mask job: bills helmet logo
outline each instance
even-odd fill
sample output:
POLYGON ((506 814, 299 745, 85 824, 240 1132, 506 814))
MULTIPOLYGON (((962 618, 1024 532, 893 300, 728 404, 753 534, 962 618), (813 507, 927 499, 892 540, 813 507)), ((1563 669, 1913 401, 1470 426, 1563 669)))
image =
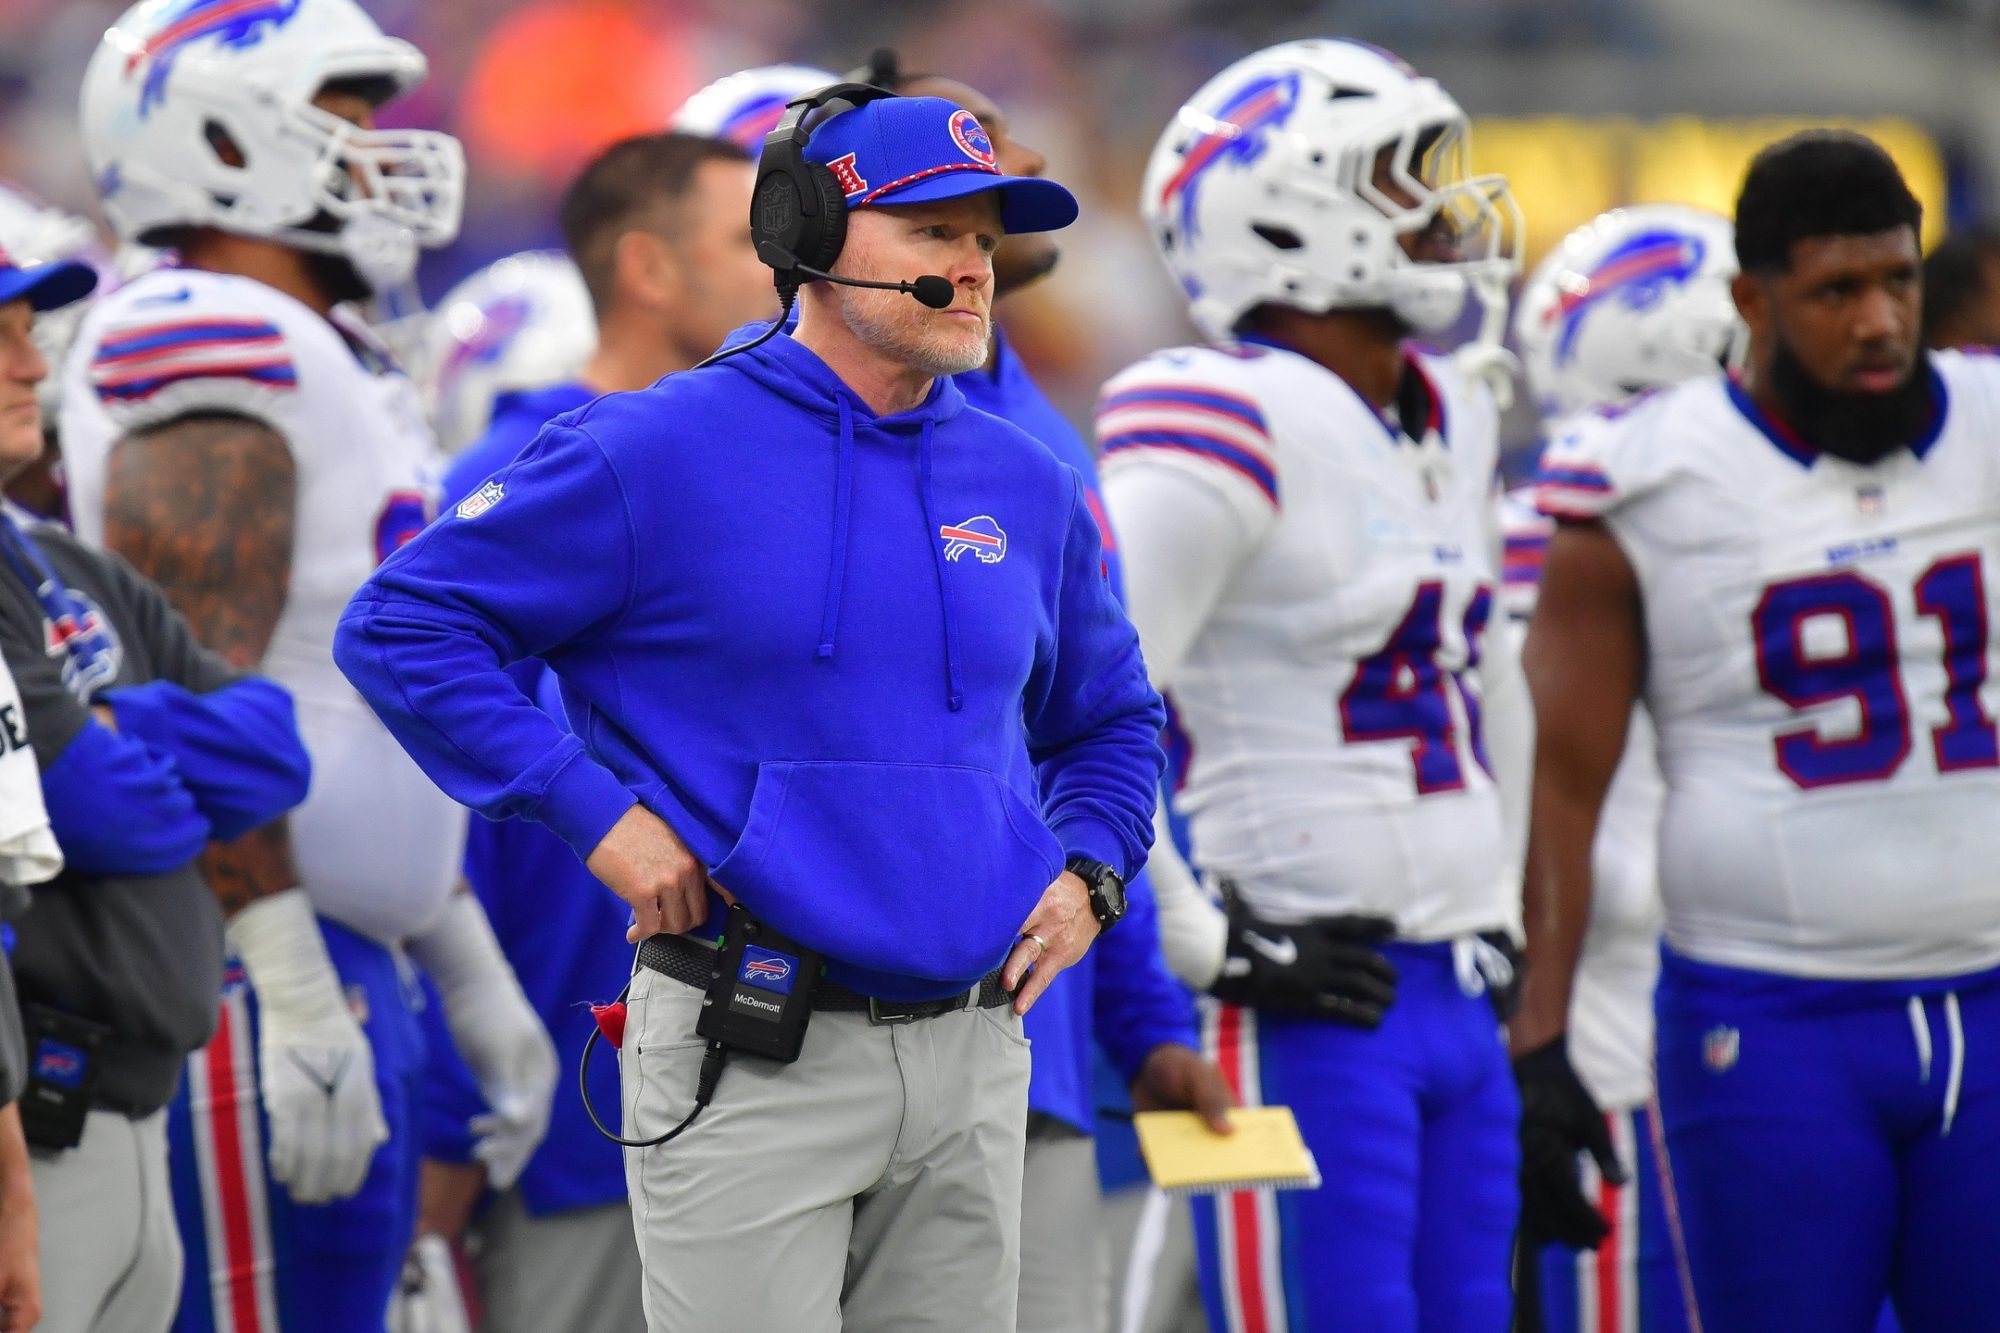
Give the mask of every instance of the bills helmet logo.
POLYGON ((143 120, 163 100, 175 57, 193 42, 210 37, 219 38, 225 46, 242 49, 258 44, 268 32, 287 24, 296 14, 303 0, 189 0, 169 11, 172 16, 156 33, 131 51, 126 60, 125 73, 128 78, 143 65, 148 67, 137 110, 143 120))
POLYGON ((1699 272, 1707 250, 1702 238, 1673 231, 1655 231, 1636 235, 1607 254, 1582 280, 1563 292, 1550 318, 1561 322, 1556 352, 1559 361, 1569 360, 1585 314, 1612 297, 1636 313, 1653 308, 1670 290, 1684 285, 1699 272))
POLYGON ((494 364, 499 359, 529 322, 534 312, 533 304, 527 296, 511 292, 478 309, 478 324, 470 336, 454 341, 439 378, 449 385, 470 366, 494 364))
MULTIPOLYGON (((1195 215, 1200 187, 1211 169, 1224 162, 1246 167, 1265 153, 1272 135, 1288 121, 1299 100, 1299 76, 1294 72, 1258 78, 1226 100, 1213 116, 1194 117, 1199 133, 1182 151, 1182 163, 1162 189, 1159 201, 1160 207, 1177 206, 1180 230, 1191 240, 1197 233, 1195 215)), ((1183 111, 1184 120, 1193 113, 1183 111)))
POLYGON ((791 975, 792 965, 787 959, 774 956, 767 956, 746 961, 743 966, 744 979, 782 980, 791 975))
POLYGON ((996 169, 996 155, 989 136, 970 111, 961 109, 954 112, 948 123, 951 136, 959 148, 972 160, 988 168, 996 169))
POLYGON ((1007 544, 1006 534, 992 517, 981 514, 956 525, 947 524, 940 527, 940 537, 944 542, 946 560, 955 562, 971 551, 982 564, 997 564, 1004 558, 1007 544))
POLYGON ((764 138, 778 125, 788 104, 786 97, 775 94, 766 94, 748 99, 728 113, 717 128, 716 137, 724 139, 749 152, 757 152, 764 138))

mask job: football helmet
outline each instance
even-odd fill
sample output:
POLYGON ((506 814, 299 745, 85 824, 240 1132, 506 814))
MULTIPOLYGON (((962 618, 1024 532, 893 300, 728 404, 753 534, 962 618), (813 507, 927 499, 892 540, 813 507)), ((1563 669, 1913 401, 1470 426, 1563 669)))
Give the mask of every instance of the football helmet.
POLYGON ((724 139, 755 156, 760 153, 764 137, 776 126, 788 102, 841 80, 836 73, 800 65, 771 65, 745 70, 722 77, 691 95, 670 120, 672 130, 724 139))
POLYGON ((1440 86, 1384 50, 1348 40, 1314 39, 1283 43, 1247 57, 1212 78, 1178 112, 1152 151, 1142 188, 1141 212, 1203 335, 1222 342, 1251 308, 1267 302, 1321 314, 1334 309, 1387 308, 1415 329, 1438 332, 1457 320, 1470 293, 1485 304, 1482 337, 1496 344, 1504 326, 1507 285, 1518 270, 1521 217, 1504 177, 1468 173, 1469 126, 1464 112, 1440 86), (1461 257, 1450 262, 1418 262, 1404 253, 1400 239, 1441 225, 1461 257))
POLYGON ((431 315, 420 365, 441 449, 454 455, 479 437, 489 425, 494 401, 504 393, 536 388, 576 378, 596 347, 594 312, 580 273, 567 255, 558 251, 530 251, 502 258, 462 280, 440 302, 431 315))
POLYGON ((1515 337, 1539 411, 1547 420, 1595 407, 1616 405, 1639 393, 1723 370, 1741 327, 1729 288, 1737 271, 1732 223, 1717 214, 1679 205, 1645 205, 1611 210, 1570 233, 1536 268, 1520 293, 1514 317, 1515 337))
POLYGON ((105 33, 86 70, 80 118, 86 153, 108 219, 121 238, 148 243, 169 227, 205 226, 279 241, 290 247, 345 257, 371 289, 380 290, 409 276, 421 247, 444 245, 456 236, 462 204, 464 157, 458 141, 446 133, 404 129, 365 130, 312 103, 328 83, 353 79, 393 97, 415 88, 427 72, 425 58, 409 43, 386 36, 353 0, 146 0, 130 9, 105 33))

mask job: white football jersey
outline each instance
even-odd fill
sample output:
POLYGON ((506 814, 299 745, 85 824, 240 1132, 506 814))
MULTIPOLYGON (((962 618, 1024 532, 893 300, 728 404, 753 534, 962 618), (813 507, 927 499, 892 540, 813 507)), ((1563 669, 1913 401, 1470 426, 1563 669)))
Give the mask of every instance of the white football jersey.
MULTIPOLYGON (((1653 729, 1643 709, 1634 709, 1621 762, 1608 789, 1592 850, 1593 904, 1573 989, 1568 1029, 1569 1049, 1577 1071, 1600 1106, 1619 1110, 1645 1104, 1653 1093, 1654 995, 1660 964, 1659 949, 1663 920, 1657 885, 1658 833, 1666 791, 1659 773, 1653 729)), ((1501 506, 1505 546, 1502 603, 1510 617, 1525 623, 1534 609, 1544 556, 1555 522, 1537 511, 1526 491, 1507 494, 1501 506)), ((1593 415, 1574 429, 1610 429, 1610 422, 1593 415)))
MULTIPOLYGON (((1482 741, 1479 657, 1499 582, 1495 513, 1496 411, 1489 393, 1429 354, 1413 358, 1432 390, 1430 423, 1414 440, 1332 373, 1292 351, 1248 347, 1175 349, 1148 357, 1106 384, 1097 419, 1107 511, 1121 540, 1149 524, 1147 478, 1165 471, 1190 479, 1225 499, 1245 535, 1241 553, 1164 685, 1189 755, 1175 803, 1190 821, 1195 862, 1234 883, 1253 912, 1277 922, 1348 912, 1392 916, 1404 938, 1436 941, 1513 922, 1500 802, 1482 741)), ((1137 551, 1125 540, 1128 582, 1138 587, 1137 551)))
POLYGON ((1868 467, 1817 454, 1759 411, 1736 383, 1692 382, 1642 402, 1612 430, 1586 430, 1557 440, 1546 456, 1537 502, 1546 514, 1603 519, 1637 571, 1648 649, 1645 694, 1668 790, 1660 840, 1660 880, 1670 945, 1696 960, 1808 977, 1883 978, 1957 974, 2000 964, 2000 819, 2000 739, 1992 625, 2000 620, 2000 362, 1945 353, 1931 358, 1940 412, 1918 444, 1868 467))
POLYGON ((426 475, 433 442, 415 388, 361 323, 336 312, 337 326, 287 295, 245 277, 169 268, 142 277, 93 304, 65 366, 60 431, 74 524, 85 541, 103 544, 105 472, 112 445, 125 433, 200 411, 234 413, 265 421, 289 442, 296 469, 296 524, 288 598, 260 670, 291 691, 314 770, 310 794, 289 820, 302 881, 318 911, 385 943, 410 935, 433 919, 457 880, 465 827, 465 812, 427 780, 332 662, 332 631, 351 597, 386 554, 421 530, 435 505, 435 479, 426 475))

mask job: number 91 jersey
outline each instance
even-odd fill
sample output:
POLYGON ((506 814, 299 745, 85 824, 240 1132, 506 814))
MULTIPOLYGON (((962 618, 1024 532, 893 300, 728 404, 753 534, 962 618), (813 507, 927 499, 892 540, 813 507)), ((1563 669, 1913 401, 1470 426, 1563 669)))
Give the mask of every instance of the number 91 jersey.
MULTIPOLYGON (((1494 494, 1497 416, 1491 397, 1438 356, 1413 355, 1409 372, 1427 384, 1431 414, 1419 440, 1385 418, 1336 375, 1288 349, 1182 348, 1150 356, 1106 384, 1097 421, 1107 502, 1118 535, 1172 527, 1146 515, 1147 473, 1175 472, 1227 501, 1242 539, 1229 577, 1162 685, 1188 756, 1174 801, 1190 823, 1195 862, 1231 880, 1253 911, 1278 922, 1353 911, 1393 917, 1404 938, 1435 940, 1498 927, 1510 919, 1501 812, 1483 739, 1479 665, 1498 583, 1494 494)), ((1140 553, 1127 542, 1128 585, 1138 587, 1140 553)))
POLYGON ((1546 455, 1536 503, 1555 518, 1601 518, 1631 562, 1640 584, 1647 641, 1646 694, 1668 792, 1661 829, 1660 882, 1672 947, 1700 961, 1800 976, 1865 979, 1957 974, 2000 964, 2000 754, 1992 629, 2000 532, 2000 362, 1945 352, 1929 364, 1937 413, 1918 441, 1871 466, 1814 452, 1731 381, 1697 381, 1647 400, 1619 422, 1597 421, 1555 442, 1546 455))

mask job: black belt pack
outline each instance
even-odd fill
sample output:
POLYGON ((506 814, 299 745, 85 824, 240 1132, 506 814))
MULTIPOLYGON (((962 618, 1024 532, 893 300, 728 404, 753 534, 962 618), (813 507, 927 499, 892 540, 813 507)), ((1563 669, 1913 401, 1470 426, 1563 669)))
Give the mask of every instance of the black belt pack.
POLYGON ((29 1062, 27 1081, 19 1101, 24 1136, 30 1145, 47 1149, 69 1149, 79 1145, 99 1078, 98 1050, 111 1029, 31 1002, 21 1007, 29 1062))

